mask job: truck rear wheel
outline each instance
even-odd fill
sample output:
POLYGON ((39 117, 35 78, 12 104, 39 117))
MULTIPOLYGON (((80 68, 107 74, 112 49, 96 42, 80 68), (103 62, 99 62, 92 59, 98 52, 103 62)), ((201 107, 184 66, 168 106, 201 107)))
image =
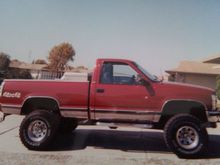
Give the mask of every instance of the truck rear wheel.
POLYGON ((31 150, 42 150, 47 148, 51 142, 58 127, 59 121, 59 117, 55 114, 48 111, 42 110, 38 110, 31 113, 24 118, 20 126, 20 128, 19 133, 21 141, 24 145, 26 147, 31 150))
POLYGON ((208 141, 208 135, 206 129, 201 127, 201 122, 195 117, 191 115, 177 115, 170 119, 165 126, 164 133, 164 138, 167 146, 178 156, 184 158, 192 158, 204 152, 207 147, 208 141))
POLYGON ((78 125, 78 123, 77 119, 70 118, 66 118, 62 117, 60 122, 59 131, 62 133, 71 133, 75 130, 78 125))

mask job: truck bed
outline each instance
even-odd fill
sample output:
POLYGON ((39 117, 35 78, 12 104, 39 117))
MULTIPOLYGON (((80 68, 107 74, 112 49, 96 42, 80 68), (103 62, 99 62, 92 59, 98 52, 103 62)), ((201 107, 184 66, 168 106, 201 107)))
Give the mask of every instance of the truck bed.
MULTIPOLYGON (((4 113, 10 113, 9 108, 10 107, 11 109, 15 108, 19 109, 19 107, 21 108, 26 100, 31 98, 40 97, 51 98, 57 101, 59 107, 61 111, 69 111, 77 109, 85 109, 86 111, 88 104, 88 98, 89 82, 77 82, 58 80, 5 80, 4 90, 3 97, 1 97, 1 99, 2 109, 4 113), (4 112, 7 111, 9 112, 4 112)), ((20 112, 15 113, 20 115, 20 112)))

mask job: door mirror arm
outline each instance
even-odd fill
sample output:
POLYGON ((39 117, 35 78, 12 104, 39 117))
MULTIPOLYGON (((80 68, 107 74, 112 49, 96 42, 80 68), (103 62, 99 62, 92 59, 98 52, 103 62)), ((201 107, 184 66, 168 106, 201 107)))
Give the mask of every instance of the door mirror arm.
POLYGON ((137 85, 141 85, 146 87, 150 86, 150 83, 143 78, 142 75, 138 74, 135 79, 136 79, 136 83, 137 85))
POLYGON ((147 81, 145 79, 141 78, 139 81, 139 84, 145 86, 145 87, 149 87, 151 84, 147 81))
POLYGON ((149 92, 150 96, 154 96, 155 94, 155 92, 150 82, 144 79, 145 78, 140 78, 139 82, 138 80, 137 83, 139 85, 141 85, 145 87, 148 92, 149 92))

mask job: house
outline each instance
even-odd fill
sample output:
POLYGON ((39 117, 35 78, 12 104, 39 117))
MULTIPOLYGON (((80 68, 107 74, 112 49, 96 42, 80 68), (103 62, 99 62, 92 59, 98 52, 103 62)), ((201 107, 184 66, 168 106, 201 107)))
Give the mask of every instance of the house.
POLYGON ((216 79, 219 74, 220 76, 220 54, 219 56, 208 58, 200 62, 198 61, 182 61, 177 68, 169 70, 165 70, 167 71, 165 72, 169 74, 168 80, 171 81, 186 83, 204 86, 207 87, 214 89, 216 88, 216 79))
POLYGON ((204 63, 209 63, 216 64, 220 64, 220 55, 215 55, 217 56, 212 56, 207 58, 202 61, 204 63))
POLYGON ((61 78, 66 71, 68 72, 85 73, 89 72, 89 71, 86 67, 80 66, 75 68, 73 67, 67 67, 65 71, 52 71, 49 69, 47 64, 31 64, 23 62, 16 60, 12 60, 9 66, 9 68, 14 69, 28 70, 31 74, 33 79, 57 79, 61 78))
POLYGON ((49 74, 50 74, 48 69, 46 69, 47 65, 48 64, 31 64, 23 62, 16 60, 12 60, 9 66, 9 68, 13 69, 28 70, 31 74, 34 79, 46 79, 50 77, 49 74))

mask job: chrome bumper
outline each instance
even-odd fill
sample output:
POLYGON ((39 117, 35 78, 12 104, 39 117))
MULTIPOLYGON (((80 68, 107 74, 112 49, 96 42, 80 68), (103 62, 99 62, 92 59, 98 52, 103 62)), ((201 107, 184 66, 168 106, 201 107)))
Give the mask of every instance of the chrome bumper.
POLYGON ((207 111, 207 115, 209 123, 210 122, 220 122, 220 111, 216 111, 215 109, 215 111, 211 110, 212 111, 207 111))
POLYGON ((4 113, 2 112, 1 103, 0 106, 0 121, 1 123, 4 119, 4 113))
POLYGON ((208 111, 208 116, 220 116, 220 111, 208 111))

